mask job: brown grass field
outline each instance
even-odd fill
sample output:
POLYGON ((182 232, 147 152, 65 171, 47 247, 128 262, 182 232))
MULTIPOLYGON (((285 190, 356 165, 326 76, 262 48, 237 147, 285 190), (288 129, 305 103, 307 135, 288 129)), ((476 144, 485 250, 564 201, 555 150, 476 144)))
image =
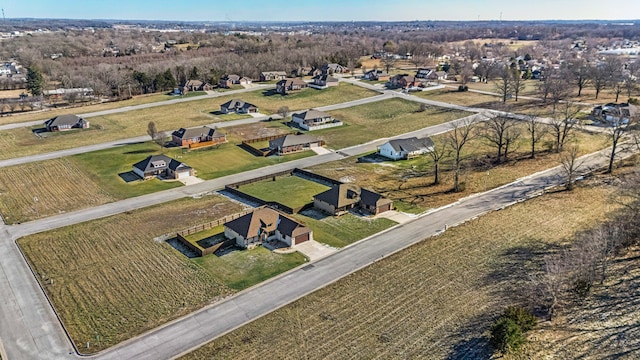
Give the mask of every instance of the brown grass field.
POLYGON ((84 352, 95 352, 113 345, 201 307, 233 292, 210 273, 194 263, 167 244, 155 242, 153 237, 202 223, 239 211, 241 206, 217 196, 207 196, 199 200, 185 199, 64 228, 19 239, 18 243, 75 343, 84 352), (90 348, 86 349, 86 342, 90 342, 90 348))
MULTIPOLYGON (((44 111, 37 111, 3 117, 0 117, 0 125, 40 120, 45 120, 63 114, 72 114, 93 112, 123 107, 167 100, 173 98, 163 93, 157 93, 155 94, 151 94, 135 96, 131 99, 127 100, 89 105, 56 109, 44 111)), ((20 89, 20 93, 25 91, 20 89)))
POLYGON ((420 104, 407 100, 394 98, 369 104, 355 106, 350 108, 338 110, 330 112, 333 117, 344 121, 345 125, 338 127, 313 131, 313 135, 323 138, 331 148, 338 149, 364 143, 377 139, 397 135, 454 120, 472 114, 466 112, 430 106, 425 111, 419 112, 420 104))
POLYGON ((608 201, 611 190, 607 185, 580 186, 575 191, 552 193, 476 219, 387 258, 213 341, 182 359, 336 359, 355 358, 378 359, 427 359, 490 358, 487 336, 490 324, 505 307, 519 300, 513 296, 526 284, 525 269, 539 263, 543 254, 551 248, 569 242, 576 232, 601 221, 606 214, 616 208, 608 201))
POLYGON ((82 208, 100 205, 115 200, 112 196, 102 189, 99 184, 91 180, 74 162, 67 159, 54 159, 49 161, 33 163, 7 168, 0 172, 0 213, 4 216, 6 223, 10 224, 47 216, 53 215, 76 208, 81 204, 82 208))
POLYGON ((0 146, 4 149, 0 154, 0 159, 23 156, 110 141, 131 137, 145 135, 149 121, 153 120, 159 131, 172 131, 180 127, 190 127, 237 119, 239 116, 235 114, 219 114, 219 105, 233 98, 239 98, 257 105, 265 114, 274 113, 282 106, 288 106, 291 111, 345 102, 375 95, 378 93, 350 84, 343 84, 324 90, 306 89, 290 95, 264 95, 264 90, 255 91, 237 95, 220 97, 132 111, 104 116, 90 118, 91 128, 85 130, 53 134, 45 138, 40 138, 33 134, 30 128, 14 129, 0 132, 0 146))
MULTIPOLYGON (((519 142, 515 152, 510 156, 511 160, 494 167, 491 162, 495 149, 478 138, 468 146, 465 155, 466 159, 461 181, 465 182, 465 190, 457 193, 448 191, 453 187, 453 174, 450 161, 444 160, 441 164, 441 184, 433 186, 433 164, 429 155, 403 161, 376 163, 358 162, 357 156, 313 167, 310 170, 329 177, 354 182, 360 185, 382 193, 393 200, 396 207, 402 211, 417 213, 454 202, 461 198, 509 183, 521 177, 560 165, 560 155, 548 150, 551 144, 539 144, 538 149, 542 151, 533 159, 528 158, 528 136, 525 132, 519 142)), ((609 145, 603 135, 578 131, 574 140, 579 146, 581 154, 592 153, 609 145)), ((443 134, 433 138, 437 142, 443 139, 443 134)))

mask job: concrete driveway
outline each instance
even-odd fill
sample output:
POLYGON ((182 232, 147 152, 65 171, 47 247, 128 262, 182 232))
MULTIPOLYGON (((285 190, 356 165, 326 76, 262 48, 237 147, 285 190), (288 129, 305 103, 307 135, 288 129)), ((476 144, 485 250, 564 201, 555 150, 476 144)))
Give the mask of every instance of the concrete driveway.
POLYGON ((314 240, 310 240, 295 246, 294 249, 306 256, 310 261, 314 261, 327 256, 339 250, 320 243, 314 240))

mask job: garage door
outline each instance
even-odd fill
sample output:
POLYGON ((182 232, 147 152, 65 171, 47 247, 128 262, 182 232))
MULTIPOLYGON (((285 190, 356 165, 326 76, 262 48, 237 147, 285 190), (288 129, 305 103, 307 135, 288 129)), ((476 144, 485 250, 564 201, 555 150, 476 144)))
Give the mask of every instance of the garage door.
POLYGON ((304 242, 309 240, 309 235, 311 234, 308 233, 300 235, 295 238, 295 245, 297 245, 304 242))
POLYGON ((177 177, 178 179, 182 179, 186 178, 190 176, 190 172, 188 171, 184 171, 186 172, 177 172, 177 177))
POLYGON ((387 204, 382 206, 379 208, 379 213, 383 212, 388 211, 391 209, 391 204, 387 204))

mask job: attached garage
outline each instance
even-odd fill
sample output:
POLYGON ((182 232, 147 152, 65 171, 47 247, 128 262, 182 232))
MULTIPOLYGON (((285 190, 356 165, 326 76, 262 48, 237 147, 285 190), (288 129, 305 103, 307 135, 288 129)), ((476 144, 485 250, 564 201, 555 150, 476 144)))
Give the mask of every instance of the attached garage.
POLYGON ((296 236, 294 239, 294 243, 291 245, 298 245, 302 243, 310 240, 310 232, 309 232, 296 236))
POLYGON ((190 175, 191 177, 191 171, 189 170, 185 170, 187 171, 176 171, 176 178, 179 179, 184 179, 189 177, 190 175))

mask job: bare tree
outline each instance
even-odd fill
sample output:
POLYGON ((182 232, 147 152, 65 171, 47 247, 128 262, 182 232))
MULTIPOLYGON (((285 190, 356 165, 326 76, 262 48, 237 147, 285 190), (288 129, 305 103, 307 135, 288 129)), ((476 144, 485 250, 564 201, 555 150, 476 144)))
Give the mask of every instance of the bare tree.
POLYGON ((548 132, 548 126, 539 120, 537 114, 526 115, 525 122, 526 120, 526 129, 529 134, 530 138, 531 151, 530 156, 532 159, 535 158, 536 148, 537 144, 543 139, 548 132))
POLYGON ((154 122, 150 121, 148 124, 147 133, 151 138, 153 142, 154 142, 160 146, 161 150, 165 147, 165 142, 166 134, 158 131, 154 122))
POLYGON ((507 99, 510 95, 512 91, 513 86, 512 73, 508 65, 506 65, 500 69, 498 73, 498 78, 495 80, 494 84, 496 92, 501 96, 503 104, 507 99))
POLYGON ((629 132, 633 130, 637 130, 638 122, 637 116, 633 116, 628 119, 621 119, 611 122, 610 126, 607 128, 607 132, 608 136, 611 146, 611 150, 609 158, 609 162, 607 170, 607 173, 611 173, 613 170, 613 166, 616 155, 620 144, 620 140, 629 132))
POLYGON ((498 115, 484 122, 481 129, 480 136, 486 140, 497 149, 496 163, 501 163, 504 155, 506 159, 507 146, 514 141, 513 137, 518 135, 515 130, 517 123, 512 119, 505 115, 498 115))
POLYGON ((382 60, 382 64, 385 68, 386 72, 389 73, 390 69, 394 67, 396 62, 395 58, 391 55, 388 54, 384 56, 382 60))
POLYGON ((570 68, 570 72, 572 76, 573 83, 578 87, 578 95, 580 98, 582 90, 591 82, 590 75, 592 70, 589 64, 583 60, 579 60, 572 63, 570 68))
POLYGON ((277 114, 281 116, 283 120, 287 120, 286 119, 290 111, 288 107, 287 106, 283 106, 279 108, 278 107, 277 114))
POLYGON ((560 105, 558 109, 554 109, 552 116, 548 125, 555 138, 555 149, 557 153, 561 152, 566 142, 570 139, 573 134, 576 123, 575 116, 579 113, 580 109, 570 102, 565 102, 560 105))
POLYGON ((440 179, 439 175, 440 171, 440 163, 442 159, 449 156, 451 151, 448 149, 448 145, 446 141, 441 141, 435 140, 433 146, 429 152, 428 150, 428 155, 430 156, 433 162, 434 172, 434 179, 433 184, 436 185, 440 183, 440 179))
POLYGON ((510 71, 511 75, 511 79, 513 94, 516 102, 518 101, 518 97, 520 93, 524 90, 526 86, 525 81, 522 77, 522 76, 521 72, 517 66, 516 67, 510 71))
POLYGON ((606 88, 608 78, 605 69, 601 66, 597 66, 592 69, 591 74, 591 82, 596 92, 595 97, 597 100, 601 91, 606 88))
POLYGON ((476 119, 472 117, 473 118, 468 118, 461 121, 454 122, 451 126, 451 130, 447 134, 446 139, 454 154, 454 184, 453 191, 457 192, 461 191, 460 185, 460 181, 461 164, 463 160, 463 156, 462 152, 464 148, 469 142, 475 138, 476 134, 476 129, 477 123, 476 119))
POLYGON ((577 174, 583 164, 584 161, 579 159, 579 147, 576 145, 570 147, 567 151, 563 153, 560 160, 564 175, 565 181, 565 188, 570 191, 573 190, 577 174))

